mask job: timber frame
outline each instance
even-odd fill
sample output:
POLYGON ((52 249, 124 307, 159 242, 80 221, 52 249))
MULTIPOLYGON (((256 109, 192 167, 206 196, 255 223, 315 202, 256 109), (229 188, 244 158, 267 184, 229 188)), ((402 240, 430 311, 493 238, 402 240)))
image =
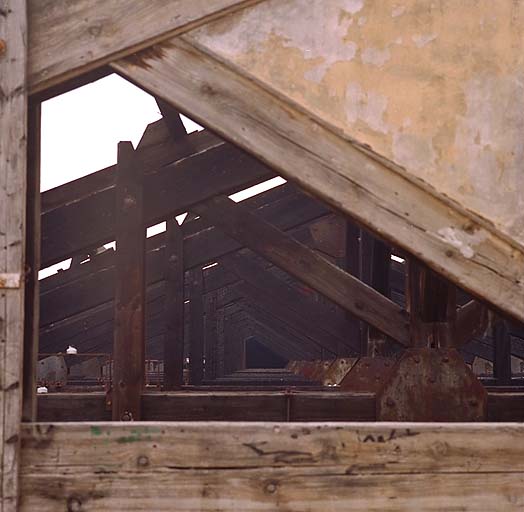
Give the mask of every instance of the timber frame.
MULTIPOLYGON (((524 247, 492 223, 341 132, 330 120, 264 83, 194 35, 197 29, 263 4, 265 0, 187 0, 143 2, 0 0, 0 511, 191 510, 521 510, 524 506, 523 426, 524 392, 510 388, 459 387, 458 400, 476 410, 482 420, 513 423, 464 423, 455 423, 373 422, 384 417, 381 398, 395 418, 405 418, 402 400, 385 400, 384 387, 360 392, 301 388, 303 377, 319 374, 340 359, 360 371, 362 365, 383 365, 389 349, 418 364, 417 354, 439 354, 439 364, 448 364, 461 351, 473 358, 491 350, 497 384, 512 385, 511 356, 524 357, 524 247), (101 77, 115 71, 156 97, 164 119, 148 129, 137 149, 120 142, 117 165, 39 195, 40 102, 101 77), (110 417, 105 393, 36 397, 36 369, 40 343, 58 352, 53 337, 84 336, 88 320, 102 330, 85 338, 91 352, 104 345, 109 324, 114 358, 110 417), (301 354, 285 387, 250 389, 252 374, 233 373, 245 363, 245 342, 255 328, 266 334, 269 349, 282 346, 281 357, 301 354), (144 392, 146 347, 161 350, 166 365, 163 393, 144 392), (344 231, 342 258, 324 254, 310 240, 340 220, 344 231), (289 178, 290 183, 237 205, 226 196, 278 175, 289 178), (402 299, 396 302, 390 283, 403 277, 390 265, 391 246, 408 261, 402 299), (72 256, 71 270, 39 283, 38 270, 72 256), (368 245, 375 273, 368 273, 348 256, 368 245), (197 389, 184 389, 184 328, 190 335, 190 381, 197 389), (186 114, 212 131, 185 135, 178 113, 186 114), (145 240, 145 227, 168 219, 167 233, 145 240), (305 291, 326 299, 314 309, 293 280, 303 282, 305 291), (456 238, 475 239, 475 251, 465 251, 453 243, 456 238), (96 255, 96 249, 114 239, 119 250, 96 255), (195 215, 179 227, 172 217, 188 210, 195 215), (471 295, 460 302, 455 285, 471 295), (454 240, 442 235, 443 225, 454 233, 454 240), (82 305, 70 299, 85 290, 82 305), (159 306, 159 296, 177 315, 159 306), (484 335, 488 326, 492 329, 491 346, 484 335), (294 278, 286 281, 279 268, 294 278), (218 268, 205 266, 218 260, 218 268)), ((471 381, 473 373, 462 363, 459 383, 471 381)))

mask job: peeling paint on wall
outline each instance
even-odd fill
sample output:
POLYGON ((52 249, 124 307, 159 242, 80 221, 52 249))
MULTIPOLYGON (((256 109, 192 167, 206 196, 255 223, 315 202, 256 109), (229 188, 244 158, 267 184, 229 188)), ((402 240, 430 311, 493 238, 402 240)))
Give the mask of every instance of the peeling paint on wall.
POLYGON ((191 36, 223 58, 229 59, 262 82, 323 118, 349 137, 369 146, 469 209, 484 217, 524 246, 524 20, 524 1, 500 0, 494 10, 492 0, 422 2, 414 0, 268 0, 256 6, 192 32, 191 36))

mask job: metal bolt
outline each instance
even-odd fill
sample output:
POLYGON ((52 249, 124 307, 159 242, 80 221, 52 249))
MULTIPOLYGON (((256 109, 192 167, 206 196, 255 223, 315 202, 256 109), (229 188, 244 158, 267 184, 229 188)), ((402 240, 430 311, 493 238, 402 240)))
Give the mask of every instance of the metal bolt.
POLYGON ((141 467, 147 467, 149 464, 149 459, 148 457, 144 455, 140 455, 137 459, 137 465, 141 467))
POLYGON ((277 487, 275 483, 269 483, 266 487, 266 492, 267 492, 271 494, 275 492, 277 488, 277 487))
POLYGON ((122 415, 121 420, 124 421, 133 421, 133 416, 131 412, 125 411, 122 415))
POLYGON ((0 40, 0 56, 4 54, 6 52, 7 46, 5 40, 1 39, 0 40))

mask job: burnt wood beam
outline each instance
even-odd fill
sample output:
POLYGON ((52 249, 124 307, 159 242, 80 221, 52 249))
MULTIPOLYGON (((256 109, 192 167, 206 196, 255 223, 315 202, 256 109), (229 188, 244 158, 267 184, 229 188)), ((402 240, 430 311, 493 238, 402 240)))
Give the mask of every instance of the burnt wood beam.
POLYGON ((342 355, 356 351, 355 345, 351 345, 349 340, 340 337, 340 330, 336 327, 340 322, 338 318, 319 303, 313 303, 295 289, 266 269, 255 261, 240 253, 234 253, 221 259, 220 263, 227 269, 258 291, 256 299, 251 293, 252 300, 261 300, 270 306, 272 311, 277 311, 289 318, 296 318, 295 324, 303 325, 306 335, 313 336, 318 344, 335 354, 342 355))
POLYGON ((114 334, 114 346, 113 351, 114 359, 112 405, 112 417, 113 421, 126 420, 140 420, 141 410, 141 395, 144 382, 145 348, 145 229, 143 218, 143 168, 130 142, 120 142, 118 146, 118 166, 115 209, 116 213, 115 224, 117 248, 116 252, 114 334))
MULTIPOLYGON (((279 319, 293 329, 303 338, 308 339, 334 358, 337 354, 339 349, 339 343, 323 330, 317 326, 306 317, 285 306, 285 304, 275 300, 275 298, 246 282, 241 282, 236 287, 240 293, 252 302, 252 307, 265 311, 269 315, 279 319)), ((350 351, 346 348, 344 352, 350 351)))
POLYGON ((204 335, 205 357, 205 380, 213 380, 216 376, 217 344, 217 309, 216 292, 208 293, 204 296, 204 335))
MULTIPOLYGON (((362 235, 362 231, 360 227, 350 220, 346 220, 345 239, 345 251, 344 268, 347 272, 362 281, 361 241, 362 235)), ((352 345, 358 344, 359 348, 359 354, 367 354, 367 336, 362 327, 360 319, 351 313, 346 312, 348 339, 352 345)))
MULTIPOLYGON (((68 271, 62 272, 41 282, 41 327, 56 322, 111 300, 113 296, 114 270, 113 263, 114 253, 108 252, 95 259, 72 271, 71 282, 68 282, 68 271), (87 272, 94 267, 93 273, 87 272)), ((184 236, 184 251, 183 255, 185 270, 209 263, 226 254, 242 247, 239 243, 226 236, 216 228, 209 228, 208 224, 199 220, 181 225, 184 236)), ((266 200, 246 201, 250 206, 261 203, 260 211, 263 216, 283 229, 288 230, 326 214, 326 209, 316 201, 307 198, 301 194, 284 194, 289 188, 271 191, 266 200), (274 197, 278 198, 283 197, 281 201, 271 202, 274 197)), ((150 285, 164 279, 165 253, 165 233, 147 239, 146 243, 147 251, 147 265, 146 282, 150 285)))
POLYGON ((184 340, 184 273, 183 250, 183 237, 181 228, 176 220, 173 219, 167 222, 167 231, 165 267, 165 283, 164 318, 166 329, 164 337, 164 390, 173 390, 183 384, 184 340))
POLYGON ((450 347, 455 346, 456 317, 456 287, 430 269, 425 264, 413 258, 408 263, 406 298, 411 320, 411 342, 413 347, 450 347))
POLYGON ((256 323, 261 324, 274 335, 275 340, 282 344, 283 349, 292 351, 297 359, 320 359, 326 351, 308 337, 303 336, 287 323, 282 321, 277 317, 268 313, 257 303, 246 297, 240 301, 240 306, 256 323))
MULTIPOLYGON (((194 154, 188 155, 167 166, 173 159, 172 154, 162 161, 156 156, 154 164, 140 158, 146 172, 144 183, 144 224, 149 226, 186 211, 193 205, 219 193, 229 194, 273 177, 274 173, 267 167, 241 150, 223 142, 208 133, 201 132, 191 139, 200 143, 194 154)), ((42 266, 46 267, 83 251, 98 247, 115 239, 115 193, 114 186, 109 186, 98 192, 45 213, 42 217, 42 266)), ((136 158, 141 157, 137 151, 136 158)))
POLYGON ((187 133, 181 118, 179 112, 175 109, 168 103, 159 98, 155 98, 156 102, 163 117, 163 121, 168 129, 172 139, 175 140, 179 139, 187 135, 187 133))
POLYGON ((199 268, 195 268, 190 273, 189 289, 190 329, 189 339, 190 369, 190 384, 195 385, 201 385, 203 378, 204 337, 204 320, 203 297, 203 281, 202 270, 199 268))
POLYGON ((301 243, 287 236, 276 227, 257 217, 238 204, 221 195, 198 205, 192 209, 244 245, 267 259, 344 308, 404 345, 409 344, 409 323, 405 311, 394 303, 335 265, 332 264, 301 243))
POLYGON ((457 348, 464 345, 474 338, 479 336, 483 336, 487 329, 489 324, 489 312, 487 306, 476 300, 472 300, 458 309, 457 316, 455 338, 455 345, 457 348))
POLYGON ((498 385, 505 386, 511 385, 512 374, 511 361, 511 341, 508 329, 507 324, 504 320, 499 318, 495 323, 493 327, 493 334, 494 342, 493 347, 494 351, 493 360, 493 372, 498 385))

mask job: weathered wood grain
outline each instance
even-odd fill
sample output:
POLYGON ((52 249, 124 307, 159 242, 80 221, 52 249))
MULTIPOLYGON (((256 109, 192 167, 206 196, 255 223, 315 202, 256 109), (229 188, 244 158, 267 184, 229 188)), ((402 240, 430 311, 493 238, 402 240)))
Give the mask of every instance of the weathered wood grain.
POLYGON ((145 423, 139 425, 79 423, 74 425, 44 424, 23 427, 23 453, 21 471, 22 511, 38 509, 43 512, 74 506, 83 510, 174 510, 254 511, 273 510, 336 512, 341 511, 504 511, 521 510, 524 505, 523 427, 515 424, 493 425, 458 425, 343 423, 278 424, 274 423, 145 423))
POLYGON ((0 275, 19 275, 16 286, 0 287, 0 497, 0 511, 7 512, 16 512, 19 492, 18 481, 19 471, 20 425, 22 410, 22 371, 24 328, 24 278, 27 159, 27 88, 26 83, 27 49, 26 41, 27 33, 26 0, 1 0, 0 5, 0 275))
POLYGON ((299 242, 287 236, 275 227, 247 211, 239 204, 235 205, 229 198, 220 196, 199 204, 193 210, 226 233, 328 298, 337 304, 406 346, 409 341, 409 332, 406 314, 402 309, 379 293, 375 291, 299 242))
POLYGON ((118 147, 118 166, 115 209, 116 246, 113 354, 114 358, 112 400, 112 419, 117 421, 122 420, 139 420, 141 411, 140 400, 144 384, 145 346, 145 228, 143 220, 143 168, 139 159, 135 157, 135 153, 131 142, 119 142, 118 147))
POLYGON ((114 68, 148 90, 245 149, 336 208, 350 215, 393 243, 423 260, 430 266, 470 292, 489 301, 520 320, 524 319, 524 249, 492 225, 436 191, 420 180, 411 177, 396 165, 341 135, 336 128, 287 97, 280 96, 266 86, 247 76, 232 63, 217 59, 210 48, 205 48, 190 38, 184 36, 155 47, 155 51, 143 52, 111 64, 114 68))
POLYGON ((28 4, 29 26, 29 78, 30 92, 35 93, 94 69, 125 55, 129 55, 154 43, 181 33, 256 3, 261 0, 178 0, 167 2, 156 0, 144 3, 140 1, 119 0, 108 2, 104 0, 84 0, 72 2, 64 0, 30 0, 28 4))
POLYGON ((175 219, 167 221, 167 235, 165 256, 165 280, 164 319, 166 330, 164 344, 164 390, 171 390, 183 384, 184 340, 184 276, 183 253, 183 237, 181 228, 175 219))

